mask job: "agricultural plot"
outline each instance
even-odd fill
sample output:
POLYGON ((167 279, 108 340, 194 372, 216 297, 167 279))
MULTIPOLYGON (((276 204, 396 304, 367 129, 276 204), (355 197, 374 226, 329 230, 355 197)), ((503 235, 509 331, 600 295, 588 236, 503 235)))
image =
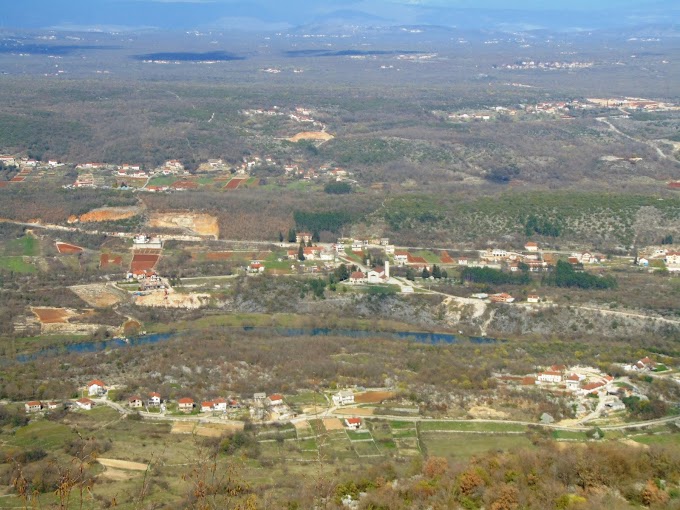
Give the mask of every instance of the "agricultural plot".
POLYGON ((112 267, 118 267, 122 266, 122 256, 106 253, 102 253, 100 256, 100 262, 99 267, 102 269, 108 269, 112 267))
POLYGON ((158 262, 160 258, 160 254, 155 254, 135 253, 132 259, 130 267, 132 271, 147 270, 151 270, 155 267, 158 262))
POLYGON ((38 270, 33 264, 28 261, 23 257, 19 256, 9 256, 7 257, 0 257, 0 270, 10 271, 16 273, 22 273, 27 274, 34 273, 38 270))
POLYGON ((371 391, 355 395, 355 402, 361 404, 376 404, 395 397, 397 393, 386 391, 371 391))
POLYGON ((60 242, 55 242, 56 248, 59 254, 75 254, 83 252, 83 248, 72 244, 60 242))
POLYGON ((249 180, 247 179, 249 178, 232 178, 223 188, 229 190, 236 189, 242 184, 249 180))
POLYGON ((70 317, 74 317, 75 313, 65 308, 32 308, 32 312, 35 314, 39 321, 43 324, 67 323, 70 317))
POLYGON ((508 435, 455 433, 421 432, 420 439, 424 451, 454 460, 466 460, 475 455, 482 454, 489 451, 507 451, 515 449, 530 449, 535 447, 525 435, 508 435))
POLYGON ((429 431, 434 431, 443 432, 447 431, 456 432, 464 432, 485 433, 489 434, 496 433, 523 433, 527 431, 527 427, 525 425, 509 423, 495 422, 484 422, 462 421, 454 422, 448 421, 444 422, 432 421, 426 421, 419 424, 420 432, 429 431))

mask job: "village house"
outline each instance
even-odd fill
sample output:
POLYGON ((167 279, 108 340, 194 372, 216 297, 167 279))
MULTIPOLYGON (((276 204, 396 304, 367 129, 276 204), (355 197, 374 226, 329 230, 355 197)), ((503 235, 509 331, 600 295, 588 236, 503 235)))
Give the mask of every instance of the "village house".
POLYGON ((194 405, 194 400, 191 398, 186 397, 178 400, 178 407, 180 411, 185 412, 189 412, 193 411, 194 405))
POLYGON ((525 250, 531 252, 537 252, 538 250, 538 245, 536 242, 530 241, 525 244, 525 250))
POLYGON ((155 392, 151 392, 150 394, 149 392, 148 405, 151 406, 160 406, 161 402, 161 397, 160 393, 155 392))
POLYGON ((222 398, 217 398, 213 400, 213 407, 214 411, 217 411, 226 412, 227 408, 227 400, 222 398))
POLYGON ((300 242, 309 243, 312 239, 312 234, 308 232, 298 232, 300 233, 296 233, 296 243, 302 243, 300 242))
POLYGON ((264 272, 265 271, 265 267, 262 263, 258 262, 253 262, 249 265, 248 270, 248 272, 252 274, 259 274, 264 272))
POLYGON ((385 261, 385 267, 377 267, 367 273, 367 279, 368 283, 377 284, 381 283, 385 283, 390 277, 389 265, 389 261, 385 261))
POLYGON ((311 247, 304 247, 303 250, 304 255, 306 260, 315 260, 319 259, 322 251, 322 248, 315 246, 311 247))
POLYGON ((349 418, 345 419, 345 423, 347 428, 351 430, 357 430, 361 427, 362 421, 360 418, 349 418))
POLYGON ((463 266, 467 266, 468 264, 468 258, 466 257, 458 257, 458 265, 463 266))
POLYGON ((538 374, 538 378, 537 378, 540 383, 560 383, 563 377, 562 372, 554 371, 546 371, 538 374))
POLYGON ((209 412, 213 410, 214 406, 213 402, 211 401, 203 401, 201 405, 201 412, 209 412))
POLYGON ((49 403, 48 401, 47 407, 49 410, 53 410, 58 408, 59 406, 58 402, 50 401, 49 403))
POLYGON ((566 388, 571 391, 576 391, 579 389, 582 378, 577 375, 572 373, 573 374, 570 374, 565 378, 566 388))
POLYGON ((354 240, 352 243, 351 247, 352 251, 363 251, 364 245, 363 241, 359 240, 354 240))
POLYGON ((408 261, 409 256, 408 252, 404 251, 395 251, 394 256, 395 262, 400 265, 405 265, 408 261))
POLYGON ((539 296, 537 295, 528 295, 527 298, 527 302, 530 303, 538 303, 539 301, 539 296))
POLYGON ((355 400, 353 392, 349 391, 340 391, 332 396, 333 403, 336 405, 343 405, 354 404, 355 400))
POLYGON ((132 408, 139 408, 143 407, 143 402, 141 398, 137 396, 132 396, 128 398, 128 406, 132 408))
POLYGON ((257 403, 262 403, 265 401, 266 397, 266 393, 262 392, 258 393, 255 393, 253 397, 253 400, 257 403))
POLYGON ((495 303, 510 303, 514 302, 515 298, 510 295, 506 293, 497 293, 499 294, 494 294, 490 296, 490 300, 495 303))
POLYGON ((30 402, 25 403, 25 412, 28 413, 32 413, 41 411, 42 407, 42 403, 39 401, 28 401, 30 402))
POLYGON ((674 272, 680 271, 680 252, 668 252, 665 256, 664 261, 669 271, 674 272))
POLYGON ((386 245, 383 245, 384 251, 386 255, 393 255, 395 252, 395 246, 393 245, 388 245, 390 244, 386 245))
POLYGON ((88 398, 84 397, 85 398, 81 398, 76 401, 76 405, 81 409, 86 410, 90 410, 94 407, 95 403, 95 402, 88 398))
POLYGON ((351 273, 349 279, 349 283, 353 284, 357 284, 364 283, 366 280, 366 276, 363 272, 359 271, 356 271, 351 273))
POLYGON ((283 404, 283 396, 279 394, 272 394, 268 399, 269 405, 273 407, 279 406, 283 404))
POLYGON ((104 382, 100 380, 96 379, 89 382, 86 386, 87 387, 89 396, 101 396, 105 394, 107 390, 106 391, 106 386, 104 382))

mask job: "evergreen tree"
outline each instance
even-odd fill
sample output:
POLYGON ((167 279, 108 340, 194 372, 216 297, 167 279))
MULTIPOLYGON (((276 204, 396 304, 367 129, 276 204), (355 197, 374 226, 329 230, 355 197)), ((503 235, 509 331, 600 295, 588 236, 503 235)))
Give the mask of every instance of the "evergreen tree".
POLYGON ((314 230, 312 234, 312 241, 315 242, 319 242, 320 240, 320 234, 318 230, 314 230))
POLYGON ((304 249, 304 242, 301 242, 299 246, 298 253, 298 259, 299 261, 303 261, 305 260, 304 249))
POLYGON ((408 267, 406 271, 406 279, 412 281, 416 280, 415 279, 415 273, 411 267, 408 267))
POLYGON ((428 267, 424 267, 421 275, 423 279, 427 279, 430 277, 430 273, 427 268, 428 267))
POLYGON ((440 279, 442 276, 441 270, 439 266, 435 265, 433 265, 432 272, 432 276, 436 279, 440 279))
POLYGON ((296 242, 296 233, 295 229, 290 229, 288 235, 288 241, 289 243, 293 243, 296 242))
POLYGON ((283 233, 280 230, 279 232, 279 242, 282 243, 284 239, 283 233))

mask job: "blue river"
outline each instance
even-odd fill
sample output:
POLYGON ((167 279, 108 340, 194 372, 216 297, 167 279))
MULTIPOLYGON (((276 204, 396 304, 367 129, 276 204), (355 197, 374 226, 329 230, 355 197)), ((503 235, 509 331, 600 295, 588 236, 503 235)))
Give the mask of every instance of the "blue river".
MULTIPOLYGON (((489 344, 505 341, 487 337, 465 337, 447 333, 413 332, 406 331, 390 332, 363 330, 323 328, 280 328, 244 326, 225 328, 225 332, 233 334, 241 332, 245 333, 284 337, 317 336, 337 336, 353 338, 372 338, 377 337, 391 339, 399 339, 431 344, 453 344, 463 340, 469 341, 476 344, 489 344)), ((18 355, 15 361, 22 362, 27 362, 46 357, 69 354, 83 354, 100 352, 112 349, 158 344, 179 337, 182 332, 163 333, 151 334, 128 338, 115 338, 97 341, 69 344, 57 347, 46 348, 35 353, 18 355)))

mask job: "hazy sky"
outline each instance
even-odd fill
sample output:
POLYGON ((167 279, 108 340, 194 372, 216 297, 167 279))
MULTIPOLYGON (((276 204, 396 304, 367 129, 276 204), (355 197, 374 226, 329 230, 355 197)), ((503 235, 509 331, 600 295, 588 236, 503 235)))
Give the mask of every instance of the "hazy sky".
POLYGON ((678 21, 679 3, 675 0, 318 0, 314 2, 307 0, 2 0, 0 26, 7 28, 38 28, 72 26, 78 27, 111 26, 150 27, 183 29, 228 26, 260 27, 264 29, 272 29, 326 21, 330 18, 389 24, 434 24, 455 25, 460 11, 468 24, 473 10, 480 19, 490 16, 498 21, 511 16, 515 22, 526 18, 527 23, 557 23, 562 20, 546 11, 561 11, 567 13, 567 26, 582 19, 584 23, 611 22, 617 18, 623 23, 647 16, 650 22, 678 21))

